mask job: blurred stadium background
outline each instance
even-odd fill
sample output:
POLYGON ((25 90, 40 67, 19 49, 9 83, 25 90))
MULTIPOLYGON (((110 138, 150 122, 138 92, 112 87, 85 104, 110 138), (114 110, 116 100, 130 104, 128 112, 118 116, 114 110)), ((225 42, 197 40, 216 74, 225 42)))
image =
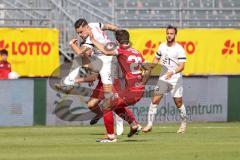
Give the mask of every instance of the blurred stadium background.
MULTIPOLYGON (((240 106, 239 102, 240 80, 240 0, 87 0, 0 0, 0 49, 8 49, 10 62, 13 70, 20 74, 22 78, 15 80, 0 80, 0 128, 0 134, 14 140, 7 142, 10 149, 17 143, 27 145, 26 143, 11 135, 18 134, 24 137, 39 136, 38 134, 43 133, 39 140, 33 138, 29 143, 38 143, 40 149, 46 142, 51 152, 51 135, 63 133, 71 135, 71 130, 75 134, 70 141, 75 144, 74 137, 82 133, 86 139, 80 142, 86 145, 90 142, 91 136, 96 137, 100 129, 83 127, 85 132, 78 128, 66 128, 39 128, 39 133, 29 128, 30 133, 25 132, 26 127, 22 129, 14 128, 6 129, 5 126, 30 126, 87 125, 89 121, 74 121, 71 116, 60 113, 58 117, 54 111, 56 106, 67 98, 73 101, 72 105, 78 108, 77 112, 83 112, 87 111, 84 101, 88 97, 70 96, 65 96, 54 91, 50 85, 53 71, 60 65, 73 60, 73 54, 68 44, 75 35, 73 24, 79 18, 85 18, 90 22, 112 23, 130 30, 133 46, 140 50, 149 61, 156 50, 159 43, 165 40, 164 35, 164 28, 169 24, 179 27, 179 34, 177 38, 187 51, 188 62, 184 78, 184 98, 187 108, 189 121, 198 122, 224 122, 223 124, 215 123, 193 125, 189 130, 190 137, 185 137, 183 141, 189 145, 188 150, 192 149, 189 143, 188 138, 194 143, 195 152, 209 153, 202 157, 198 154, 194 154, 190 159, 200 158, 207 159, 207 155, 211 155, 213 150, 218 148, 218 139, 211 139, 216 133, 212 130, 208 133, 207 127, 231 128, 231 134, 239 133, 239 123, 232 124, 231 121, 240 121, 240 106), (193 128, 206 127, 199 139, 204 140, 204 133, 215 145, 206 149, 199 147, 198 137, 194 135, 201 131, 193 128), (90 136, 86 137, 89 130, 90 136), (48 139, 44 139, 49 135, 48 139)), ((171 97, 165 97, 158 110, 156 123, 173 122, 178 122, 178 115, 171 99, 171 97)), ((174 150, 178 150, 179 142, 172 133, 174 124, 170 124, 165 128, 156 128, 157 133, 161 132, 167 133, 160 140, 164 141, 170 137, 170 141, 162 143, 174 150), (171 143, 177 146, 168 146, 167 142, 171 143)), ((148 107, 151 99, 146 97, 133 107, 133 111, 140 122, 145 123, 148 107)), ((240 135, 232 135, 225 129, 218 138, 226 135, 224 141, 229 141, 228 145, 235 149, 239 148, 239 144, 234 144, 236 138, 240 135)), ((232 154, 232 159, 239 157, 239 150, 228 151, 226 146, 226 155, 220 152, 211 156, 211 160, 222 156, 227 159, 232 154)), ((159 138, 155 133, 148 138, 144 137, 139 147, 143 147, 145 142, 156 147, 161 144, 152 144, 151 140, 159 138)), ((49 153, 50 157, 59 159, 76 158, 69 155, 60 157, 49 153)), ((157 78, 157 70, 149 82, 149 89, 157 78)), ((164 158, 174 159, 174 153, 163 153, 164 158)), ((22 159, 32 159, 30 151, 24 153, 22 159)), ((2 151, 3 159, 9 156, 11 151, 7 149, 5 155, 2 151)), ((60 147, 57 141, 62 139, 54 139, 54 147, 60 147)), ((68 144, 69 137, 65 135, 63 144, 68 144)), ((187 154, 180 152, 182 159, 188 159, 187 154)), ((33 150, 37 158, 44 156, 33 150)), ((102 158, 97 146, 94 151, 102 158)), ((141 148, 137 148, 139 153, 144 153, 141 148)), ((18 159, 18 155, 14 155, 11 159, 18 159)), ((5 138, 1 138, 2 146, 5 138)), ((60 153, 66 151, 62 147, 60 153)), ((114 149, 110 154, 114 157, 114 149)), ((58 150, 52 150, 56 155, 58 150)), ((154 158, 157 152, 150 156, 154 158)), ((139 160, 139 155, 134 157, 139 160)), ((148 158, 141 154, 142 158, 148 158)), ((123 147, 128 147, 126 143, 123 147)), ((127 140, 123 142, 131 142, 127 140)))
POLYGON ((72 51, 68 48, 68 43, 75 33, 74 31, 73 24, 78 17, 83 17, 92 22, 112 23, 122 27, 123 28, 153 28, 166 27, 166 25, 171 24, 175 25, 181 28, 238 28, 240 21, 240 2, 237 0, 159 0, 124 0, 120 1, 114 0, 90 0, 86 1, 80 0, 7 0, 1 0, 0 11, 0 27, 37 27, 56 28, 60 30, 59 43, 60 43, 59 47, 61 54, 65 56, 72 51))

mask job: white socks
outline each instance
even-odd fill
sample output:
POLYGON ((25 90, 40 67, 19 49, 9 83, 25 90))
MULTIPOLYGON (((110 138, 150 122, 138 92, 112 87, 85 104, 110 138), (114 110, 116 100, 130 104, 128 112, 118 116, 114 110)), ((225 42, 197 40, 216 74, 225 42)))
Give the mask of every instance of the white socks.
POLYGON ((180 116, 181 120, 186 120, 187 116, 186 115, 186 110, 184 104, 181 104, 183 105, 179 108, 178 108, 180 112, 180 116))
POLYGON ((116 126, 116 131, 117 135, 122 135, 123 133, 124 128, 123 130, 124 124, 123 119, 116 114, 115 116, 116 126))
POLYGON ((155 118, 155 116, 157 112, 157 104, 153 104, 151 103, 149 108, 148 115, 148 126, 152 126, 153 124, 153 122, 155 118))
MULTIPOLYGON (((153 121, 155 120, 155 116, 157 112, 157 106, 158 106, 157 104, 153 104, 151 103, 149 108, 147 120, 148 120, 148 124, 146 125, 151 126, 153 125, 153 121)), ((180 112, 180 117, 182 121, 186 121, 187 120, 186 109, 183 103, 182 106, 179 108, 178 108, 180 112)))

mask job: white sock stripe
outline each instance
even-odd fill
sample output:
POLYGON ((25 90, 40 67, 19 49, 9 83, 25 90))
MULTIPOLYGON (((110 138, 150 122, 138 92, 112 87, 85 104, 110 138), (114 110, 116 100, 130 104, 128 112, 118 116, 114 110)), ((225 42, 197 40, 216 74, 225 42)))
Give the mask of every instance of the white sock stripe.
POLYGON ((158 105, 154 104, 151 103, 149 107, 148 116, 148 125, 151 126, 153 125, 153 122, 155 118, 155 116, 157 112, 157 106, 158 105))
POLYGON ((186 117, 186 109, 183 103, 182 106, 179 108, 178 108, 180 111, 180 115, 181 119, 187 118, 186 117))

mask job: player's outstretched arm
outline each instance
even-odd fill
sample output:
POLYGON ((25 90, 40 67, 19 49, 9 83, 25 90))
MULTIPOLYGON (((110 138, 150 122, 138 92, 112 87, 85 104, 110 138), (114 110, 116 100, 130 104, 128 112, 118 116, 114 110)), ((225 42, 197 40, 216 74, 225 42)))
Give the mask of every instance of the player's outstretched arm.
POLYGON ((149 63, 145 62, 141 64, 141 68, 145 71, 148 71, 149 72, 156 67, 159 61, 159 59, 155 57, 152 63, 149 63))
POLYGON ((145 70, 150 70, 154 69, 157 65, 157 63, 147 63, 145 62, 141 64, 141 68, 145 70))
POLYGON ((148 81, 150 77, 151 73, 151 70, 143 70, 142 74, 143 80, 142 78, 142 83, 145 85, 148 81))
POLYGON ((156 65, 154 66, 156 66, 160 59, 161 58, 154 57, 154 59, 152 63, 156 65))
POLYGON ((118 29, 118 27, 112 24, 104 24, 102 28, 102 30, 104 30, 117 31, 118 29))
POLYGON ((142 70, 143 82, 144 85, 148 82, 149 78, 150 78, 152 69, 154 69, 157 65, 159 61, 159 58, 155 57, 152 63, 142 63, 141 66, 142 70))
POLYGON ((107 50, 104 45, 97 41, 94 37, 90 35, 90 39, 91 41, 95 46, 96 47, 104 54, 110 56, 115 55, 116 54, 116 50, 115 49, 113 50, 107 50))
POLYGON ((152 69, 158 64, 144 63, 142 63, 141 65, 143 80, 143 84, 145 85, 148 81, 150 77, 152 69))

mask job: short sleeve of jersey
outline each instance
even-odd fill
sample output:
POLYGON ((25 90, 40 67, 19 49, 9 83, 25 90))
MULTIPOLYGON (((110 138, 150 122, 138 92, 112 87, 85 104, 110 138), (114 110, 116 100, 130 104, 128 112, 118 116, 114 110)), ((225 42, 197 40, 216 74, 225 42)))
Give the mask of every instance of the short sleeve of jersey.
POLYGON ((90 26, 96 28, 100 28, 101 30, 104 26, 104 24, 102 23, 89 23, 90 26))
POLYGON ((157 51, 155 55, 155 57, 160 59, 162 55, 161 52, 161 47, 162 49, 161 45, 162 44, 160 44, 157 51))
MULTIPOLYGON (((92 49, 93 47, 94 49, 94 46, 92 42, 91 42, 89 37, 87 37, 84 44, 82 45, 92 49)), ((98 28, 102 29, 103 25, 102 23, 89 23, 89 26, 92 28, 98 28)))
POLYGON ((178 62, 186 62, 186 56, 185 51, 181 45, 179 45, 178 58, 178 62))

